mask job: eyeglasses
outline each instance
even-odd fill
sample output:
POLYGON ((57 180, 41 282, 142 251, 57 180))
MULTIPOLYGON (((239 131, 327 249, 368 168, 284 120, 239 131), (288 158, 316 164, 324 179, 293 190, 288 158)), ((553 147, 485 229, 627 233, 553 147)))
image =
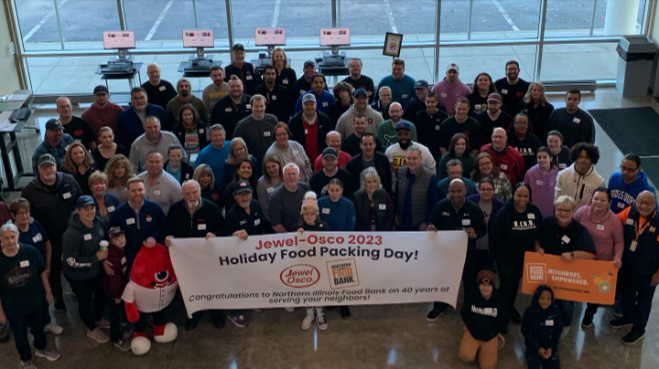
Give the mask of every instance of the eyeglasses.
POLYGON ((278 133, 274 135, 277 137, 284 137, 288 136, 288 133, 278 133))
POLYGON ((570 209, 565 209, 557 208, 556 211, 558 213, 570 213, 574 210, 570 209))
POLYGON ((640 167, 634 168, 628 168, 621 165, 620 168, 621 172, 628 172, 632 173, 638 170, 639 168, 640 167))
POLYGON ((492 192, 495 190, 492 188, 482 188, 480 189, 479 190, 479 191, 484 192, 492 192))

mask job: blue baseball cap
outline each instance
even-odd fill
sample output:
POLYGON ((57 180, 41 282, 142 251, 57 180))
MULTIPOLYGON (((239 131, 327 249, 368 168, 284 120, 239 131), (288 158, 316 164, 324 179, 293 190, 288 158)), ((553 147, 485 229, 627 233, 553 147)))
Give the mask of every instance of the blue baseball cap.
POLYGON ((401 121, 397 123, 395 128, 396 130, 397 131, 401 129, 405 129, 411 131, 411 125, 409 122, 405 121, 401 121))
POLYGON ((95 205, 95 203, 93 199, 90 195, 83 195, 77 200, 76 207, 78 208, 82 208, 86 207, 90 205, 95 205))

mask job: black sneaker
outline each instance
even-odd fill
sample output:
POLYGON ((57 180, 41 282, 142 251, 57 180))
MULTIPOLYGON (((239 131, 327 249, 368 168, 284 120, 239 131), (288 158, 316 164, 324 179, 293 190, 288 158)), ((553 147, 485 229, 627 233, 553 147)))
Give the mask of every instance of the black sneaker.
POLYGON ((511 307, 508 312, 511 321, 516 324, 521 324, 522 322, 522 318, 519 312, 513 307, 511 307))
POLYGON ((191 331, 195 329, 198 325, 199 323, 199 319, 191 318, 193 319, 188 319, 185 324, 185 328, 187 331, 191 331))
POLYGON ((224 328, 226 323, 226 321, 223 316, 218 318, 215 318, 213 321, 213 325, 214 325, 216 329, 220 330, 224 328))
POLYGON ((629 327, 633 325, 633 323, 624 318, 617 318, 619 319, 614 319, 609 322, 609 326, 614 329, 619 329, 625 327, 629 327))
POLYGON ((428 321, 432 322, 436 320, 446 311, 447 307, 447 305, 441 305, 433 308, 427 315, 427 321, 428 321))
POLYGON ((62 313, 66 312, 67 311, 66 306, 63 301, 58 301, 54 303, 54 308, 55 312, 62 313))
POLYGON ((348 306, 342 306, 340 309, 340 314, 343 319, 347 319, 351 316, 351 312, 348 306))
POLYGON ((581 323, 581 327, 585 329, 590 328, 593 326, 593 319, 594 315, 592 312, 588 311, 586 311, 583 318, 581 323))
POLYGON ((622 343, 625 345, 633 345, 645 338, 645 334, 632 330, 626 335, 622 338, 622 343))

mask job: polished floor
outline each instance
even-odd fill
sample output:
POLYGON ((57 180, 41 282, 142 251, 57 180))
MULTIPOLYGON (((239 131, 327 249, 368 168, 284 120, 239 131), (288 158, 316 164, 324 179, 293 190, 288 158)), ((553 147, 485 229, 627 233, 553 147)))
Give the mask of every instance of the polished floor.
MULTIPOLYGON (((48 336, 49 345, 56 345, 62 354, 61 360, 52 363, 38 358, 34 363, 44 368, 339 368, 477 368, 477 363, 462 363, 457 354, 462 332, 462 323, 458 312, 451 309, 434 323, 427 322, 425 316, 431 304, 413 304, 353 307, 351 319, 342 320, 337 310, 327 312, 329 328, 325 333, 314 329, 302 331, 299 326, 304 314, 303 308, 290 313, 281 309, 245 312, 250 324, 245 328, 239 328, 229 323, 222 331, 215 330, 206 314, 199 327, 190 333, 183 330, 185 319, 181 301, 177 300, 170 308, 169 317, 179 325, 179 338, 171 344, 153 344, 151 352, 141 358, 120 351, 110 344, 98 344, 85 336, 86 329, 77 316, 75 300, 67 287, 66 301, 69 309, 64 315, 50 311, 55 321, 65 328, 61 336, 48 336)), ((593 328, 586 330, 579 328, 585 305, 577 304, 573 326, 567 337, 561 341, 559 350, 563 368, 659 368, 659 332, 655 329, 659 324, 659 303, 655 302, 645 340, 634 346, 624 346, 619 342, 626 330, 615 331, 606 325, 612 317, 612 308, 601 308, 595 318, 593 328)), ((659 105, 652 98, 622 99, 614 89, 606 88, 582 97, 582 107, 587 109, 649 106, 658 109, 659 105)), ((499 368, 526 368, 523 339, 518 326, 511 323, 504 348, 499 351, 499 368)), ((605 179, 618 167, 622 155, 609 138, 598 126, 596 142, 600 147, 603 156, 596 168, 605 179)), ((0 345, 0 369, 20 367, 18 356, 12 342, 0 345)), ((30 163, 31 154, 40 139, 34 131, 20 133, 22 150, 26 163, 30 163)), ((34 120, 43 129, 46 120, 56 114, 53 110, 44 109, 36 112, 34 120)), ((530 296, 519 294, 517 309, 522 311, 530 304, 530 296)), ((551 101, 558 107, 563 106, 561 96, 552 96, 551 101)), ((10 199, 17 197, 16 192, 4 194, 10 199)))

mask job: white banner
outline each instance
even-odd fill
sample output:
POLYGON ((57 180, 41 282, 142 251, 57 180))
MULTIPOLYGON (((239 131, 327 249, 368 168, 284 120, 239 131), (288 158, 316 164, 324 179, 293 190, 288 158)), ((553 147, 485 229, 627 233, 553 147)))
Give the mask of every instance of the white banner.
POLYGON ((170 252, 188 314, 207 309, 244 309, 313 306, 388 304, 442 301, 455 307, 467 250, 467 234, 461 231, 440 232, 312 232, 254 236, 245 241, 235 237, 204 239, 173 239, 170 252))

